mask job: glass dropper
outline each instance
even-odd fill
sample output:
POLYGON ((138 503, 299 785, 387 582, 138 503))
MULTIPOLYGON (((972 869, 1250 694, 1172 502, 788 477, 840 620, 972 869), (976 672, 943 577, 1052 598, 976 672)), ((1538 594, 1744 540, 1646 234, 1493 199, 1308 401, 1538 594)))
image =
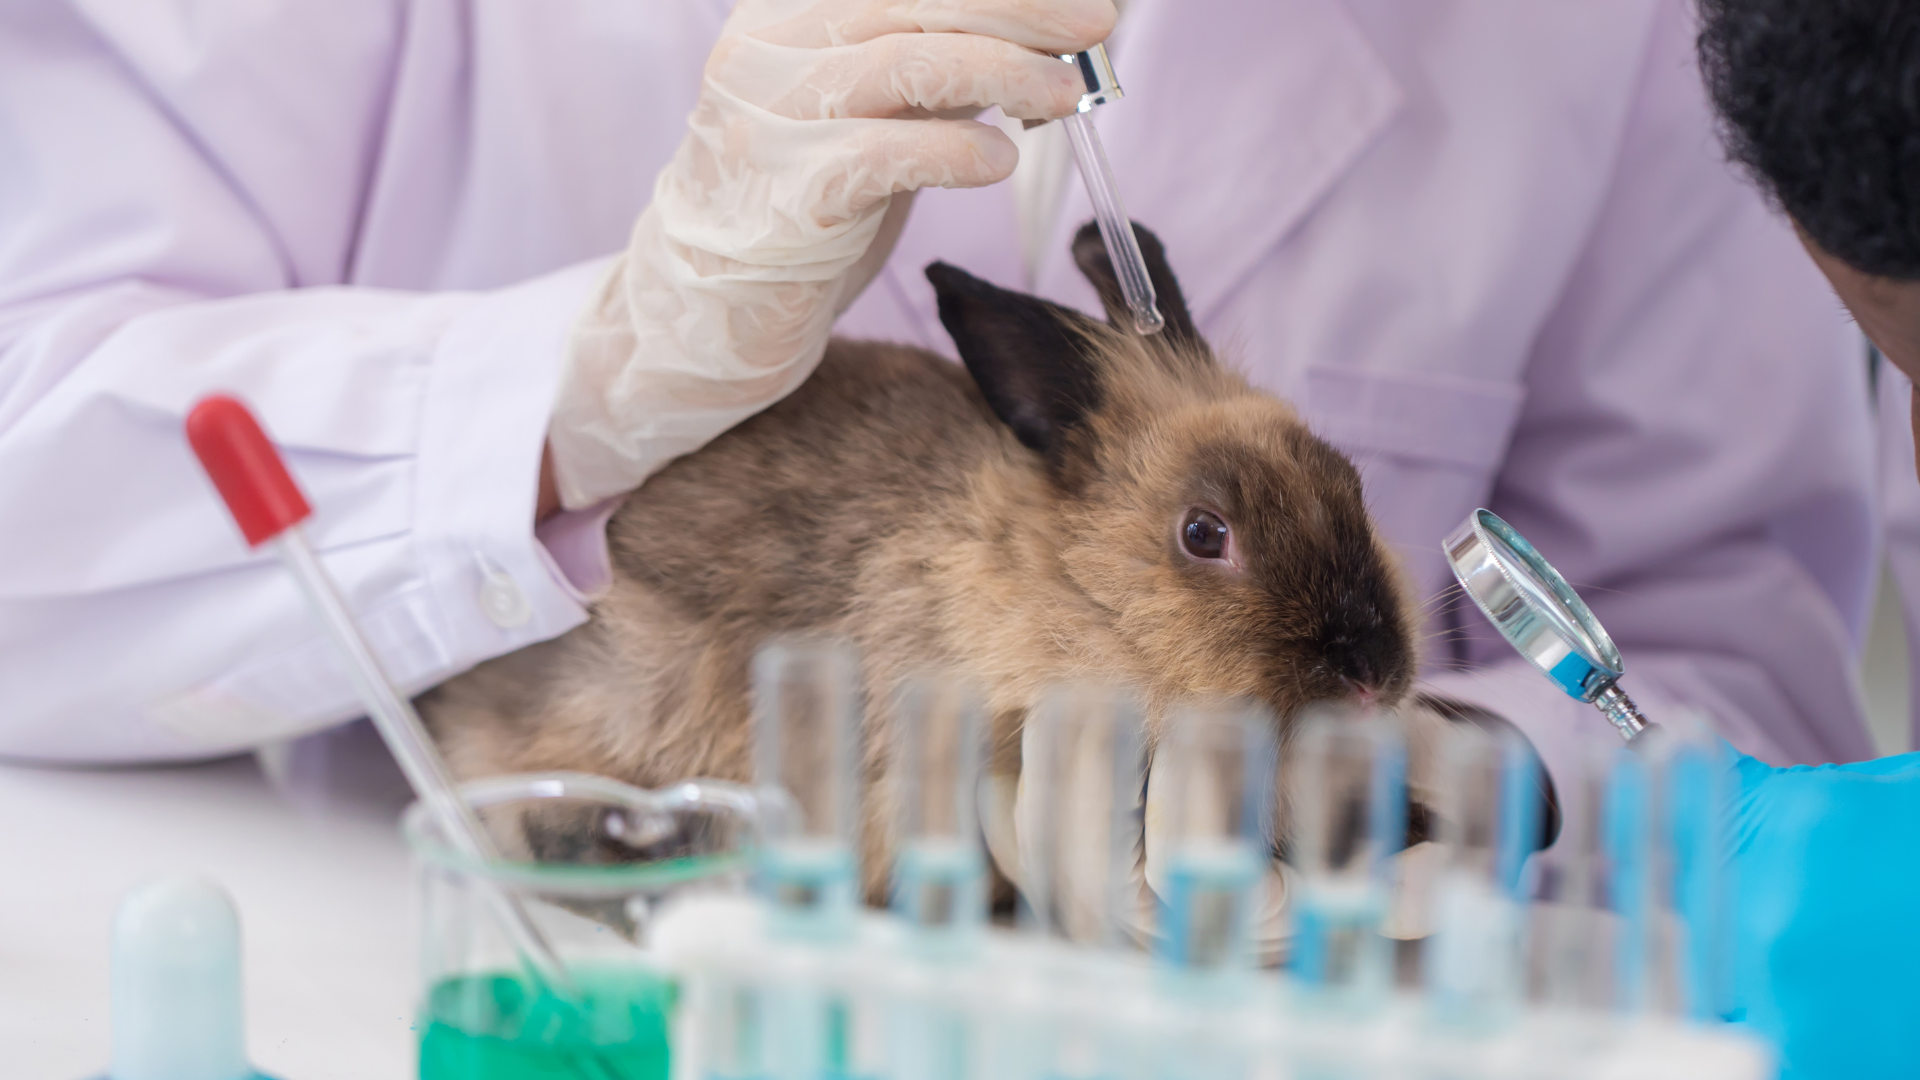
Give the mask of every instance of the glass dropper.
POLYGON ((1076 110, 1063 121, 1103 239, 1136 330, 1143 336, 1159 332, 1165 324, 1136 236, 1122 204, 1107 156, 1089 116, 1093 108, 1124 96, 1102 44, 1087 51, 1061 57, 1079 70, 1086 88, 1076 110))

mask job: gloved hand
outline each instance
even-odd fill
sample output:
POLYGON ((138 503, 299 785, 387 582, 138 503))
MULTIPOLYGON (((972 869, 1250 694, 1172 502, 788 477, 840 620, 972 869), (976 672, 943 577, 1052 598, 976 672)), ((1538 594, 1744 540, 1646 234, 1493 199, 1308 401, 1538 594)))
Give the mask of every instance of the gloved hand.
POLYGON ((1781 1047, 1783 1077, 1860 1079, 1920 1074, 1920 989, 1920 755, 1912 754, 1851 765, 1778 769, 1746 756, 1739 759, 1736 872, 1739 895, 1735 1001, 1746 1022, 1781 1047))
POLYGON ((998 105, 1012 118, 1053 118, 1072 112, 1083 89, 1075 69, 1052 55, 1082 50, 1106 38, 1116 16, 1111 0, 970 0, 966 3, 909 4, 895 0, 739 0, 706 64, 703 87, 683 140, 603 289, 574 330, 548 440, 563 505, 574 509, 636 487, 653 471, 798 387, 820 361, 833 321, 878 271, 904 222, 909 193, 923 186, 970 187, 999 182, 1013 170, 1018 153, 1002 131, 971 120, 935 118, 933 112, 998 105))

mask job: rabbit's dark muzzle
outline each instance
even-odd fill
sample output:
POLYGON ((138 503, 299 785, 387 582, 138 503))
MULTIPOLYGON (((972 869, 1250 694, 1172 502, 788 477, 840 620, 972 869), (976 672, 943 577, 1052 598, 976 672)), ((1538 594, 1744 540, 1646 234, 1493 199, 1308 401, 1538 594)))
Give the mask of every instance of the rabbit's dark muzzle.
POLYGON ((1324 615, 1314 649, 1323 668, 1339 683, 1333 696, 1357 698, 1362 704, 1392 704, 1405 692, 1411 681, 1413 665, 1412 645, 1398 611, 1397 597, 1378 594, 1383 590, 1369 583, 1345 590, 1324 615))
POLYGON ((1397 697, 1406 684, 1407 667, 1406 646, 1397 630, 1390 627, 1382 627, 1371 635, 1339 634, 1323 640, 1320 649, 1327 666, 1355 696, 1367 703, 1389 696, 1397 697))

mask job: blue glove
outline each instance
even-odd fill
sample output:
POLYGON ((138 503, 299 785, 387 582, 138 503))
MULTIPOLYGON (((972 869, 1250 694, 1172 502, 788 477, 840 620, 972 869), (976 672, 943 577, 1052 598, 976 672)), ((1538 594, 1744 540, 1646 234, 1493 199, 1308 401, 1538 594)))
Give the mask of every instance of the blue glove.
POLYGON ((1809 1079, 1920 1076, 1920 753, 1849 765, 1778 769, 1743 755, 1736 764, 1740 785, 1735 862, 1739 895, 1736 964, 1736 1014, 1781 1050, 1782 1077, 1809 1079))

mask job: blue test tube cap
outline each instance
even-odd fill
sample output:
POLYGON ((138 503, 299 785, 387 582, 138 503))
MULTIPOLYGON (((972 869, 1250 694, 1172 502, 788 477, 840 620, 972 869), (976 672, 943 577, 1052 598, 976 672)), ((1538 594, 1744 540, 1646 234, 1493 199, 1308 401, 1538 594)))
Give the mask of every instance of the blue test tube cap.
POLYGON ((207 878, 176 874, 136 888, 122 901, 112 928, 111 977, 112 1066, 107 1080, 266 1080, 247 1063, 244 1041, 239 922, 236 909, 225 891, 207 878))

